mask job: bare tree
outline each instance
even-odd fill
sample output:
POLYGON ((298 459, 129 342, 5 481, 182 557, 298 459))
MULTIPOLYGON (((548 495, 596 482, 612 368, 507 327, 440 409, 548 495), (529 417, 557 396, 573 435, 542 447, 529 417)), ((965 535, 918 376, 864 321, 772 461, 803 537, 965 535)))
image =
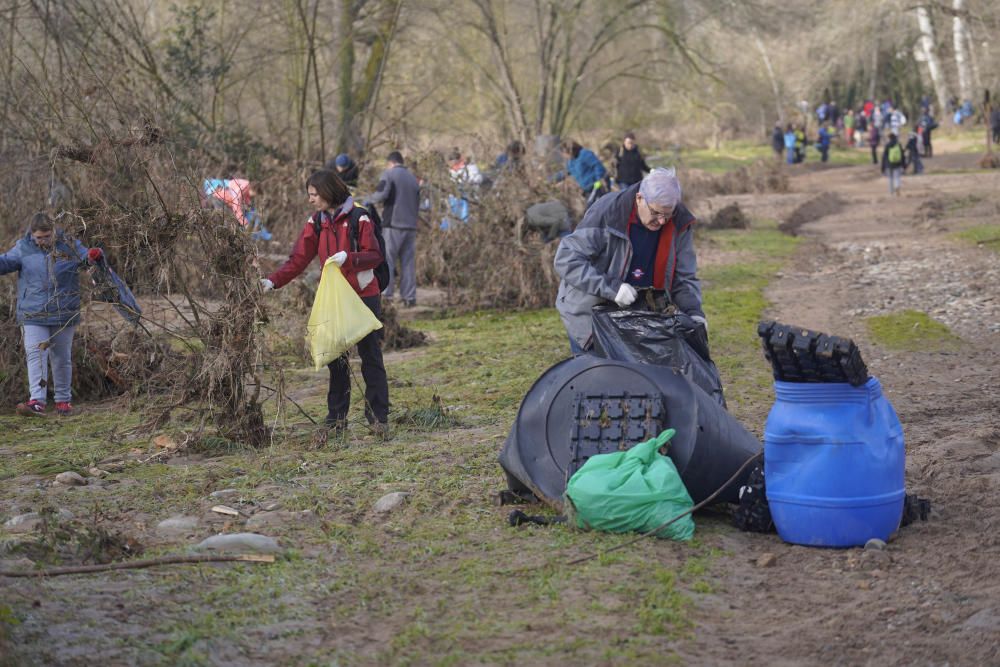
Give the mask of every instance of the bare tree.
POLYGON ((919 32, 919 42, 937 100, 939 110, 944 110, 947 106, 948 93, 941 66, 937 56, 936 45, 933 28, 928 10, 925 5, 919 5, 914 10, 919 32))

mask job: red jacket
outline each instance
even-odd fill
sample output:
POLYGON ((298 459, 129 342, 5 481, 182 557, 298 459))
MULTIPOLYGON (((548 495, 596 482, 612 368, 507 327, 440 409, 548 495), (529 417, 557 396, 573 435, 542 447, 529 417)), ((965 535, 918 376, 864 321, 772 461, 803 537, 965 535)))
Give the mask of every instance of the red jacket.
POLYGON ((314 224, 311 218, 306 222, 289 258, 282 266, 269 276, 275 288, 284 286, 300 274, 315 257, 319 257, 321 268, 329 257, 342 250, 347 252, 347 258, 341 269, 350 284, 361 297, 376 296, 380 294, 379 282, 373 278, 363 290, 359 288, 358 273, 376 268, 383 260, 378 241, 374 232, 374 226, 364 209, 354 206, 353 199, 349 198, 331 221, 329 213, 324 212, 319 237, 317 237, 314 224), (358 251, 352 253, 348 227, 351 215, 358 219, 358 251))

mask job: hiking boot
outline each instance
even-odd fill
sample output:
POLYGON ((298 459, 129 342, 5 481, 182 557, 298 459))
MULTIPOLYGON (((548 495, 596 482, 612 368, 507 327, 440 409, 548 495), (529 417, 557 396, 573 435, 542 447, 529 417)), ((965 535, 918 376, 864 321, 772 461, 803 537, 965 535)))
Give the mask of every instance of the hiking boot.
POLYGON ((70 416, 73 412, 73 408, 71 402, 56 402, 55 407, 56 413, 61 416, 70 416))
POLYGON ((17 404, 16 409, 16 413, 23 416, 44 416, 46 405, 45 403, 34 399, 29 400, 29 401, 17 404))
POLYGON ((346 444, 348 431, 346 420, 326 420, 315 432, 312 438, 312 444, 313 448, 322 448, 328 446, 342 446, 346 444))
POLYGON ((403 307, 406 308, 412 308, 416 306, 416 300, 405 300, 403 303, 403 307))
POLYGON ((369 430, 376 438, 376 439, 384 442, 390 440, 391 436, 389 426, 387 422, 373 422, 369 424, 369 430))

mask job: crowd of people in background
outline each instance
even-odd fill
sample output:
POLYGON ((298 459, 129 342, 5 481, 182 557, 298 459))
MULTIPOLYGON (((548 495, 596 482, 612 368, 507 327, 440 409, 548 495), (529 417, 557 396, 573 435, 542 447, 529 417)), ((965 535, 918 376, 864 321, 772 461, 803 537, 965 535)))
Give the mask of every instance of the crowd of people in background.
MULTIPOLYGON (((664 225, 671 229, 679 210, 687 222, 675 230, 687 246, 670 249, 668 264, 676 260, 682 285, 694 286, 685 312, 704 323, 694 270, 694 255, 687 235, 692 218, 680 202, 680 186, 673 171, 650 168, 633 132, 624 132, 620 142, 605 144, 598 153, 567 137, 558 146, 559 157, 533 155, 540 176, 563 195, 534 198, 525 187, 523 229, 537 231, 544 243, 573 235, 556 262, 566 290, 577 264, 591 262, 591 251, 606 253, 623 234, 646 253, 634 259, 627 281, 593 278, 604 287, 582 290, 581 303, 598 297, 626 304, 635 299, 636 287, 662 287, 663 250, 655 241, 664 225), (582 250, 578 257, 568 254, 574 238, 582 250), (621 284, 612 295, 610 282, 621 284)), ((388 153, 375 190, 364 196, 358 191, 362 167, 348 153, 337 154, 309 177, 306 186, 313 213, 301 231, 288 261, 261 282, 264 292, 282 287, 306 269, 314 258, 340 266, 350 285, 378 318, 384 302, 398 296, 403 308, 417 305, 416 244, 420 215, 432 207, 422 180, 409 168, 399 150, 388 153), (373 281, 373 270, 384 264, 388 266, 388 285, 373 281)), ((905 171, 921 174, 924 160, 933 156, 932 136, 938 126, 928 97, 920 99, 920 112, 912 120, 893 100, 871 101, 843 111, 836 101, 823 102, 814 109, 800 102, 801 122, 775 123, 769 140, 777 161, 795 165, 806 161, 808 146, 814 146, 821 163, 827 163, 833 146, 870 151, 872 163, 887 177, 890 195, 899 196, 905 171)), ((71 297, 32 304, 29 299, 19 299, 18 316, 22 323, 31 385, 30 399, 17 406, 18 413, 32 415, 45 413, 46 393, 42 373, 51 363, 57 413, 70 415, 71 342, 79 310, 77 266, 101 263, 101 251, 67 243, 45 214, 33 219, 28 233, 11 252, 0 255, 0 273, 18 272, 22 282, 36 280, 39 260, 58 247, 70 259, 65 268, 66 284, 51 288, 71 297), (52 312, 50 303, 70 304, 66 311, 52 312)), ((471 210, 496 183, 527 175, 527 152, 520 140, 513 140, 486 170, 458 146, 442 156, 450 188, 441 229, 470 221, 471 210)), ((228 210, 258 241, 272 238, 256 209, 257 185, 245 177, 206 178, 201 191, 203 207, 228 210)), ((374 432, 387 434, 388 391, 378 331, 358 344, 366 386, 366 416, 374 432)), ((351 396, 346 356, 330 364, 327 425, 343 430, 351 396)), ((972 105, 952 100, 946 111, 956 125, 973 115, 972 105)), ((1000 107, 986 117, 994 142, 1000 141, 1000 107)), ((578 353, 588 342, 567 323, 573 350, 578 353)))

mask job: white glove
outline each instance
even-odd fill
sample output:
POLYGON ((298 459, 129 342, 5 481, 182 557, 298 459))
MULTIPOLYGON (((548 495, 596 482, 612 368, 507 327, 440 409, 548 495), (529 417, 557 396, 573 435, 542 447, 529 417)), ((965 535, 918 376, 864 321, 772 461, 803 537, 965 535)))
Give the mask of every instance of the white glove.
POLYGON ((619 307, 625 307, 634 303, 637 297, 637 291, 630 283, 622 283, 614 300, 619 307))
POLYGON ((701 324, 704 327, 706 335, 708 334, 708 327, 706 318, 698 315, 690 315, 691 319, 697 323, 701 324))
POLYGON ((326 264, 333 263, 339 267, 343 265, 347 258, 347 253, 344 251, 340 251, 329 257, 326 261, 326 264))
POLYGON ((359 289, 364 290, 374 279, 374 271, 370 269, 363 271, 357 273, 357 277, 359 289))
POLYGON ((264 278, 260 280, 261 287, 263 292, 267 292, 275 288, 273 283, 270 279, 264 278))

